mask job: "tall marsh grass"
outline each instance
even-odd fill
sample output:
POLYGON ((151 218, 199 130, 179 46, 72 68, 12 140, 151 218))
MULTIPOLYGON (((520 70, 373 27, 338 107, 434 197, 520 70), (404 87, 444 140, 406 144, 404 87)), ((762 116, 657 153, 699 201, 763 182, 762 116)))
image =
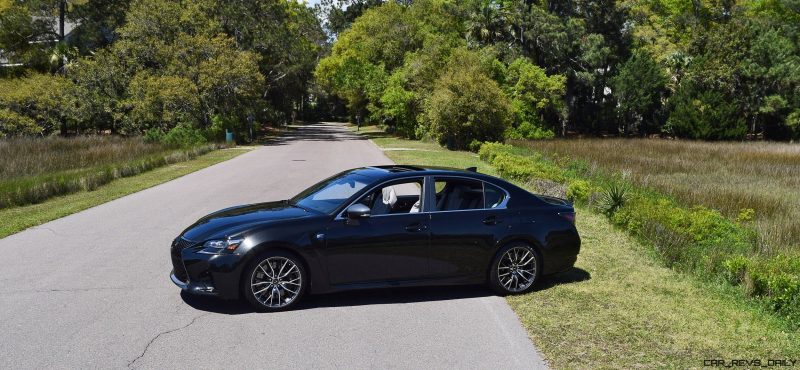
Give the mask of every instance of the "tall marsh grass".
POLYGON ((581 140, 515 141, 514 145, 528 148, 555 158, 569 158, 585 162, 588 171, 613 171, 640 185, 653 188, 672 197, 689 206, 701 205, 718 210, 734 220, 745 210, 754 209, 753 222, 758 234, 758 246, 762 253, 769 255, 786 251, 800 251, 800 145, 762 142, 744 143, 728 143, 638 139, 579 139, 581 140))
POLYGON ((94 136, 90 137, 64 138, 57 137, 39 138, 24 138, 9 140, 0 140, 0 208, 5 208, 40 202, 52 197, 79 191, 89 191, 118 178, 132 176, 168 164, 184 161, 215 149, 214 144, 187 149, 178 149, 155 143, 148 143, 140 138, 130 138, 94 136))

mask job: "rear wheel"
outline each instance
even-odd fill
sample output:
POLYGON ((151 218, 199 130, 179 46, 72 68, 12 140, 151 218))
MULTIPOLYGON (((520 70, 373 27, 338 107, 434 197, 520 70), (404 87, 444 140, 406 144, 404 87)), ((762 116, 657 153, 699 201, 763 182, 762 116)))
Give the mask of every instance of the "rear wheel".
POLYGON ((511 294, 519 294, 529 291, 537 280, 540 274, 540 266, 539 255, 531 246, 524 243, 512 243, 500 249, 491 265, 489 280, 490 286, 501 295, 511 294))
POLYGON ((261 311, 279 311, 289 309, 296 305, 306 291, 308 276, 299 258, 292 254, 281 251, 268 251, 258 256, 248 265, 242 280, 244 294, 249 303, 261 311))

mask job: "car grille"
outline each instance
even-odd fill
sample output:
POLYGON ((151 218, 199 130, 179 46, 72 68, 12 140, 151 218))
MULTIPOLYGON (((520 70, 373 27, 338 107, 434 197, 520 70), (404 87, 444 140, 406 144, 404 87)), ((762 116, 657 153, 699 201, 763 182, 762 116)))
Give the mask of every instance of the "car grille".
POLYGON ((181 251, 192 246, 196 244, 196 243, 180 237, 174 240, 171 249, 171 257, 175 276, 180 280, 188 283, 188 275, 181 257, 181 251))

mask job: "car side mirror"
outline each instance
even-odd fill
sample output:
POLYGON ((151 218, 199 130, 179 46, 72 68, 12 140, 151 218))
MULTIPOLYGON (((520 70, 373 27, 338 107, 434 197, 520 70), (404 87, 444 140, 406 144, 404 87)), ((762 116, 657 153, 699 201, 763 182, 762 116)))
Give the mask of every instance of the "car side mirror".
POLYGON ((355 220, 370 217, 371 213, 371 209, 365 205, 359 203, 351 205, 347 208, 346 212, 347 218, 351 220, 355 220))

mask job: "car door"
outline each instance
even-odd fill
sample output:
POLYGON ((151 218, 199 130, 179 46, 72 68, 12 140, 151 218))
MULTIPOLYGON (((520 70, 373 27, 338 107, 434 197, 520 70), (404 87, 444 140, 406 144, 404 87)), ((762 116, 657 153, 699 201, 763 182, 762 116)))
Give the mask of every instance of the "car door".
POLYGON ((429 215, 420 212, 424 198, 424 177, 416 177, 385 183, 368 192, 355 203, 361 203, 371 208, 372 213, 369 217, 356 220, 348 220, 344 212, 331 222, 326 231, 324 252, 329 280, 332 285, 395 281, 422 278, 429 274, 428 262, 429 236, 429 215))
POLYGON ((505 191, 493 185, 474 179, 459 177, 434 177, 432 189, 433 196, 428 198, 432 205, 430 209, 431 245, 431 274, 436 277, 476 276, 485 274, 499 235, 508 224, 507 215, 504 206, 507 195, 505 191))

